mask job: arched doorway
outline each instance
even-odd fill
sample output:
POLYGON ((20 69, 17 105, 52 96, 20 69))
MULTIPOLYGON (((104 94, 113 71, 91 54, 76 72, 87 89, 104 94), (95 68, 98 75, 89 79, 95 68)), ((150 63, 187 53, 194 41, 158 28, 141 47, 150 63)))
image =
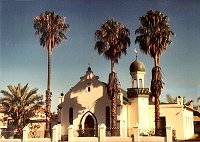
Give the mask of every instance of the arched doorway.
POLYGON ((94 129, 95 125, 94 127, 94 121, 91 115, 88 115, 85 120, 84 125, 84 134, 87 138, 88 137, 94 136, 94 131, 95 127, 94 129))
POLYGON ((80 137, 97 137, 98 135, 98 124, 96 116, 91 112, 89 111, 87 111, 82 117, 79 124, 79 132, 78 132, 80 137))

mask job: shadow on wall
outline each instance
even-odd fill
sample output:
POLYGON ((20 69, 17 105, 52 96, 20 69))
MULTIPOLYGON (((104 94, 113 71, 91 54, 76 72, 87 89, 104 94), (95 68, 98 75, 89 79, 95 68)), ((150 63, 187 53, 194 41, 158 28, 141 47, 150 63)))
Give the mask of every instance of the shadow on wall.
POLYGON ((95 88, 99 86, 99 77, 94 75, 90 68, 88 68, 88 70, 84 76, 80 77, 81 80, 73 87, 70 89, 68 93, 74 93, 81 92, 85 90, 90 86, 93 86, 95 88))
MULTIPOLYGON (((65 102, 70 103, 66 105, 71 106, 76 109, 74 111, 78 112, 77 113, 73 113, 73 119, 76 119, 80 113, 81 114, 83 113, 81 112, 87 108, 85 107, 83 107, 80 103, 79 105, 78 98, 79 97, 75 97, 71 98, 71 93, 67 94, 65 96, 65 102)), ((69 113, 69 107, 67 110, 63 110, 67 112, 67 117, 69 113)))

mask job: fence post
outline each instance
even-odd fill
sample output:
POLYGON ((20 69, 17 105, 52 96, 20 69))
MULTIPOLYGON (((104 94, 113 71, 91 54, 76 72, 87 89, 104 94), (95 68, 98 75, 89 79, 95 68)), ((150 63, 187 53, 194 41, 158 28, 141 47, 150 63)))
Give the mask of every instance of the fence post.
POLYGON ((106 133, 104 132, 106 132, 106 128, 105 124, 100 124, 99 129, 99 142, 105 142, 106 133))
POLYGON ((53 133, 52 140, 52 142, 58 142, 58 126, 56 125, 54 125, 52 129, 53 133))
POLYGON ((139 126, 137 122, 134 127, 133 125, 133 132, 134 142, 140 142, 140 137, 139 130, 139 126))
POLYGON ((1 134, 2 130, 1 128, 0 131, 0 140, 2 137, 2 132, 1 134))
POLYGON ((172 126, 168 125, 170 126, 166 126, 166 136, 167 142, 172 142, 173 141, 172 138, 172 126))
POLYGON ((73 142, 74 138, 73 134, 74 130, 74 126, 72 125, 71 124, 68 128, 68 142, 73 142))
POLYGON ((24 142, 28 142, 28 138, 29 128, 30 127, 26 126, 23 128, 23 137, 22 141, 24 142))
POLYGON ((61 124, 57 124, 58 128, 58 140, 61 140, 61 124))

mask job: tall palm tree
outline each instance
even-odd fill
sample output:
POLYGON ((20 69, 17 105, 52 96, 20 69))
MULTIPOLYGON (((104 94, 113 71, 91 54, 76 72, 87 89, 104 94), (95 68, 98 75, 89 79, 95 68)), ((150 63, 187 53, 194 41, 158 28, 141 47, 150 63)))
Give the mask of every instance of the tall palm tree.
POLYGON ((69 26, 70 25, 66 24, 66 18, 63 16, 58 15, 54 12, 47 11, 43 13, 42 13, 38 16, 34 18, 34 27, 36 30, 35 34, 40 36, 39 37, 40 41, 40 45, 41 45, 47 49, 48 53, 48 77, 46 95, 46 124, 45 137, 50 137, 50 128, 51 110, 51 97, 52 93, 50 89, 51 73, 51 55, 53 50, 56 45, 58 45, 65 39, 67 39, 65 33, 69 28, 69 26))
POLYGON ((135 43, 139 43, 140 48, 143 53, 148 54, 154 59, 154 66, 152 70, 151 91, 155 98, 155 131, 156 135, 160 135, 160 108, 159 106, 160 102, 159 97, 160 97, 164 82, 162 80, 160 64, 160 55, 167 49, 171 42, 171 36, 175 34, 172 32, 168 23, 168 17, 159 11, 148 10, 146 14, 147 15, 145 15, 139 18, 141 24, 140 26, 135 32, 137 36, 135 42, 135 43))
POLYGON ((102 24, 100 29, 95 32, 95 38, 96 42, 95 46, 95 50, 99 50, 98 51, 99 54, 103 54, 106 59, 111 61, 111 72, 109 75, 109 79, 107 87, 107 92, 111 101, 111 127, 114 129, 111 132, 112 135, 116 135, 117 119, 117 106, 116 108, 117 95, 119 92, 117 75, 114 70, 114 65, 119 62, 118 61, 122 54, 127 54, 127 47, 130 46, 131 41, 130 40, 130 34, 129 29, 124 26, 119 22, 118 22, 113 19, 109 19, 103 24, 102 24))
POLYGON ((26 124, 29 122, 30 118, 34 116, 36 111, 41 108, 44 104, 43 100, 43 96, 37 94, 38 89, 36 88, 29 90, 28 84, 27 84, 23 87, 19 84, 16 86, 8 85, 8 91, 5 90, 1 90, 1 94, 2 93, 4 97, 0 98, 0 103, 2 106, 5 114, 12 118, 10 123, 9 124, 8 128, 9 128, 12 130, 17 130, 17 132, 15 135, 15 137, 21 137, 22 135, 22 131, 26 124))

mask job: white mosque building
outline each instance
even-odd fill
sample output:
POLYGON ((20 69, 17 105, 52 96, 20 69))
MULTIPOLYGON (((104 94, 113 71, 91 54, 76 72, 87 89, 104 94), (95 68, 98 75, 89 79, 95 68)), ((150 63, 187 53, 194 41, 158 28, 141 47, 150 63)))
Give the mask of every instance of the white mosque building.
MULTIPOLYGON (((68 127, 72 124, 77 131, 74 135, 81 136, 94 137, 98 135, 98 130, 99 124, 104 123, 107 128, 107 135, 109 135, 110 121, 111 123, 110 116, 111 112, 110 108, 110 101, 107 94, 106 87, 106 83, 100 81, 98 76, 95 75, 90 67, 82 77, 80 77, 80 81, 65 94, 62 94, 59 99, 58 111, 61 135, 66 137, 68 134, 68 127)), ((153 132, 155 127, 154 118, 154 105, 149 103, 150 93, 149 88, 144 88, 145 78, 145 65, 137 58, 130 66, 130 73, 132 80, 132 88, 128 88, 127 91, 121 90, 121 91, 117 98, 117 125, 119 129, 118 135, 121 137, 128 137, 134 134, 131 130, 136 124, 140 129, 140 135, 145 135, 149 132, 153 132)), ((176 131, 176 139, 188 139, 194 135, 193 114, 193 109, 184 105, 183 102, 183 98, 179 96, 177 99, 177 103, 171 104, 161 104, 160 107, 161 127, 163 128, 163 135, 165 135, 165 127, 169 125, 176 131)))

